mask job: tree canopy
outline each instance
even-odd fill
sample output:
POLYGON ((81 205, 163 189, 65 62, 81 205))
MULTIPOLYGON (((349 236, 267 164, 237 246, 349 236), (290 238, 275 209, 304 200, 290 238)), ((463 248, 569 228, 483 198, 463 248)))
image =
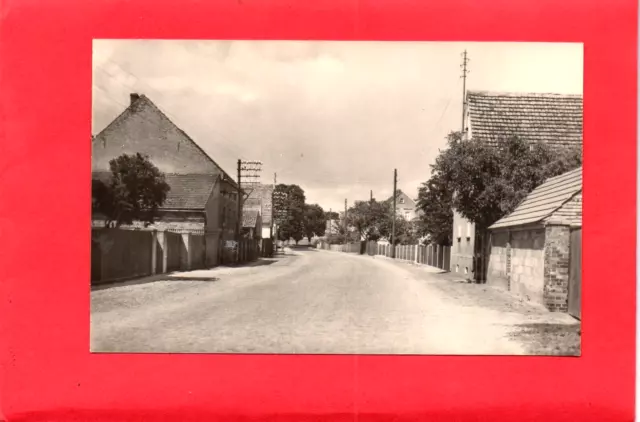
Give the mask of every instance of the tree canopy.
POLYGON ((273 212, 278 226, 278 236, 279 240, 288 240, 292 238, 297 241, 303 239, 305 235, 304 227, 305 199, 304 191, 297 185, 292 185, 280 184, 275 187, 274 192, 273 212))
POLYGON ((377 240, 384 236, 385 232, 384 228, 386 221, 391 219, 392 211, 387 202, 369 201, 358 201, 355 205, 348 209, 347 218, 347 224, 355 229, 362 240, 377 240))
POLYGON ((305 205, 303 222, 304 234, 310 242, 314 236, 324 236, 326 228, 326 220, 325 213, 321 206, 317 204, 307 204, 305 205))
POLYGON ((106 219, 105 227, 118 227, 123 224, 131 224, 135 221, 142 221, 146 226, 153 223, 159 207, 163 204, 170 189, 165 180, 164 174, 150 161, 148 156, 138 153, 130 155, 124 154, 111 160, 109 164, 111 173, 108 182, 92 179, 92 213, 95 217, 98 213, 106 219))
POLYGON ((419 229, 435 242, 446 244, 452 240, 447 237, 452 230, 452 218, 451 207, 455 208, 462 216, 476 224, 481 229, 485 229, 504 216, 512 212, 529 193, 547 179, 578 167, 582 164, 582 148, 569 149, 559 152, 542 143, 531 144, 515 136, 501 141, 494 145, 472 140, 463 140, 459 133, 451 133, 448 137, 447 148, 441 151, 432 167, 431 178, 420 187, 418 202, 418 208, 423 212, 419 229))

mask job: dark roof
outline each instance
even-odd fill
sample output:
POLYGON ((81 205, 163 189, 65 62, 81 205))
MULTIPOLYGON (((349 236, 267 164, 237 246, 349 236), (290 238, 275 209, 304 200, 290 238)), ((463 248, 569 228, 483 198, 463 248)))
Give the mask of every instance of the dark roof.
POLYGON ((259 211, 255 210, 243 210, 243 228, 255 228, 260 214, 259 211))
POLYGON ((494 223, 490 228, 493 229, 517 226, 521 225, 539 223, 559 209, 575 196, 582 191, 582 167, 549 179, 544 183, 532 191, 516 208, 512 213, 494 223))
POLYGON ((476 140, 494 143, 500 140, 514 136, 518 136, 529 142, 545 143, 555 148, 564 148, 570 146, 581 146, 583 135, 583 100, 581 95, 542 94, 530 93, 500 93, 481 91, 467 91, 467 99, 471 137, 476 140))
MULTIPOLYGON (((164 204, 160 209, 200 210, 204 209, 210 197, 217 179, 218 175, 200 174, 165 174, 165 180, 170 188, 164 204)), ((93 172, 92 179, 100 180, 106 183, 110 180, 111 173, 103 172, 93 172)))

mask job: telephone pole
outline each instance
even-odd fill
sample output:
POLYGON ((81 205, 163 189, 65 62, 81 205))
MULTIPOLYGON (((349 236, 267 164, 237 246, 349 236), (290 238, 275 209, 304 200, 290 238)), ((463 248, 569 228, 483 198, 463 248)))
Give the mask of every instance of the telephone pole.
POLYGON ((242 216, 242 199, 241 178, 242 174, 241 173, 242 162, 241 159, 238 159, 237 164, 237 181, 238 179, 237 188, 237 205, 236 228, 236 232, 235 236, 237 241, 240 241, 240 237, 242 216))
POLYGON ((347 237, 348 233, 347 226, 347 199, 345 199, 344 216, 344 220, 343 224, 345 232, 345 248, 347 244, 347 237))
POLYGON ((391 244, 392 258, 395 258, 395 232, 396 212, 397 190, 397 169, 394 169, 393 190, 393 200, 392 221, 391 244))
POLYGON ((241 237, 243 205, 245 191, 243 188, 243 179, 248 179, 244 184, 247 188, 246 192, 250 195, 254 188, 259 185, 260 173, 262 169, 262 162, 258 161, 244 161, 238 158, 237 165, 238 189, 237 208, 236 231, 236 239, 239 241, 241 237))
POLYGON ((466 68, 469 61, 466 49, 463 53, 463 60, 461 65, 462 73, 461 77, 463 80, 463 91, 462 114, 462 135, 464 138, 465 128, 466 106, 466 81, 467 75, 470 71, 466 68))
POLYGON ((277 233, 277 226, 275 216, 274 196, 276 185, 277 187, 277 173, 274 172, 274 181, 272 193, 271 198, 271 209, 272 231, 272 236, 274 236, 276 244, 276 250, 277 248, 277 240, 278 242, 277 233))
POLYGON ((370 190, 370 202, 373 202, 373 197, 372 190, 370 190))

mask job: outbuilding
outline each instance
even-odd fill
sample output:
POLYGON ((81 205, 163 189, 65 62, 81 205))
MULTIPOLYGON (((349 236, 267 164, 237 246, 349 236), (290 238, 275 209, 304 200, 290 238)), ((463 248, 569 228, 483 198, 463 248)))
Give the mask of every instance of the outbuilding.
POLYGON ((499 220, 490 227, 490 251, 487 275, 487 284, 503 287, 530 301, 541 304, 551 311, 567 312, 580 319, 581 260, 582 196, 582 167, 551 178, 531 192, 519 206, 510 214, 499 220))

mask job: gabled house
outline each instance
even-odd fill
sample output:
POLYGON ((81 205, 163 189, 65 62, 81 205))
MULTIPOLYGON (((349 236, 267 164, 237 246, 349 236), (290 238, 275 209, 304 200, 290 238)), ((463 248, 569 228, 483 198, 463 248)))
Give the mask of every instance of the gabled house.
POLYGON ((261 218, 261 228, 260 237, 264 239, 268 239, 276 235, 273 231, 272 212, 272 198, 274 187, 273 185, 259 184, 257 186, 251 187, 248 193, 248 197, 243 201, 243 210, 257 211, 261 218))
POLYGON ((262 238, 262 221, 260 213, 258 210, 248 210, 244 209, 243 212, 243 222, 242 220, 243 234, 244 236, 251 239, 258 239, 262 238))
POLYGON ((513 212, 490 226, 491 251, 488 266, 487 283, 493 285, 505 288, 533 302, 542 304, 552 311, 570 312, 576 317, 580 318, 580 283, 582 208, 582 168, 579 168, 549 179, 530 193, 516 208, 513 212))
MULTIPOLYGON (((396 215, 402 217, 407 220, 410 221, 416 218, 417 214, 416 203, 412 198, 402 191, 403 190, 397 189, 396 206, 396 215)), ((393 208, 393 195, 385 201, 393 208)))
MULTIPOLYGON (((131 93, 129 106, 98 134, 92 137, 92 175, 94 179, 107 180, 109 176, 109 161, 123 154, 131 154, 140 153, 149 157, 150 161, 164 173, 170 188, 167 199, 160 210, 159 220, 154 226, 159 229, 186 232, 192 231, 205 234, 206 239, 208 263, 213 265, 220 240, 233 239, 237 220, 237 183, 193 140, 182 130, 175 125, 150 99, 143 95, 131 93)), ((99 218, 93 225, 101 225, 99 218)))
MULTIPOLYGON (((558 151, 582 146, 583 103, 582 95, 489 92, 485 91, 466 91, 465 138, 497 146, 502 140, 517 136, 531 143, 543 143, 558 151)), ((488 233, 480 233, 472 223, 463 217, 454 209, 454 213, 450 270, 481 282, 486 281, 486 267, 488 259, 488 233)))

